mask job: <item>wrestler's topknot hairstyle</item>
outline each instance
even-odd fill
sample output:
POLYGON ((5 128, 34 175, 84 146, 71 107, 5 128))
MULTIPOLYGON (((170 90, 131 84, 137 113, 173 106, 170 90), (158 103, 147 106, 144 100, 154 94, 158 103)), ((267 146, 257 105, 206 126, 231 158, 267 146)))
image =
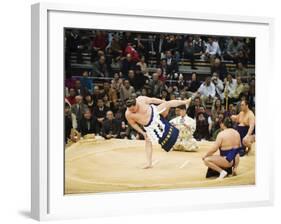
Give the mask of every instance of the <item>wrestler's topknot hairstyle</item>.
POLYGON ((131 97, 127 100, 126 101, 125 105, 126 103, 126 107, 128 107, 128 108, 132 106, 135 106, 136 104, 136 98, 132 97, 131 97))
POLYGON ((223 120, 223 122, 224 126, 228 128, 232 128, 233 126, 232 121, 230 117, 225 117, 223 120))

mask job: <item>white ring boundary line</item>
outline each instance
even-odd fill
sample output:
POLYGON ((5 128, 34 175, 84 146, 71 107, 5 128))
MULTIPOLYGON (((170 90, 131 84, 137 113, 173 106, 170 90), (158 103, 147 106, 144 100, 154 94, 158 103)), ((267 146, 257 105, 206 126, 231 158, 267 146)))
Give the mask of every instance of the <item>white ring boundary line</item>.
POLYGON ((152 162, 152 166, 157 165, 155 164, 159 163, 159 160, 157 159, 152 162))
POLYGON ((183 168, 191 161, 187 160, 180 166, 178 167, 181 169, 183 168))

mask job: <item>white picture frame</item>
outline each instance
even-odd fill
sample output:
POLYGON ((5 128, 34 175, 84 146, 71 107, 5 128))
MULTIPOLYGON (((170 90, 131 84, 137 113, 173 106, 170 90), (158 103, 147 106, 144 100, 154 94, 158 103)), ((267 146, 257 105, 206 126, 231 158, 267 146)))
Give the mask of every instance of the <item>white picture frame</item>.
POLYGON ((34 219, 42 220, 125 215, 158 212, 184 211, 198 209, 241 207, 267 205, 272 205, 274 196, 273 191, 273 143, 269 140, 270 136, 267 130, 269 126, 270 113, 264 109, 270 104, 263 90, 270 91, 270 82, 263 74, 270 73, 271 68, 269 58, 273 48, 273 19, 267 18, 184 12, 179 11, 133 10, 110 8, 97 8, 93 6, 87 6, 41 3, 32 5, 32 140, 31 197, 31 214, 34 219), (207 188, 179 190, 100 194, 86 195, 64 196, 63 191, 63 128, 63 34, 63 27, 72 27, 165 32, 200 33, 218 35, 256 36, 256 67, 257 127, 256 182, 256 186, 242 186, 219 188, 207 188))

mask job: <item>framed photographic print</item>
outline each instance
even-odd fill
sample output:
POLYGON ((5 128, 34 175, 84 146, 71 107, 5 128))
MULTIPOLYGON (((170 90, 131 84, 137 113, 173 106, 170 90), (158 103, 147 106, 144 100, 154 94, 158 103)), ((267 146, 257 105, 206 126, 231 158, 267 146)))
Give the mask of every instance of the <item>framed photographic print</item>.
POLYGON ((39 220, 106 216, 199 209, 269 205, 273 203, 273 146, 268 132, 270 115, 266 108, 269 103, 265 92, 270 91, 270 81, 266 76, 271 70, 273 20, 268 18, 147 10, 106 9, 84 6, 39 3, 32 6, 32 200, 32 217, 39 220))

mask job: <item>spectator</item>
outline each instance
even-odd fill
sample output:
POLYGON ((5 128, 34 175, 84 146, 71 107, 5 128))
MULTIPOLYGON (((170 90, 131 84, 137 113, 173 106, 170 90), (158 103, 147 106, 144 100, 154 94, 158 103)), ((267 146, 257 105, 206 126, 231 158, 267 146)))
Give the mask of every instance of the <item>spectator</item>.
POLYGON ((120 134, 120 138, 125 139, 129 139, 129 128, 127 124, 126 125, 125 121, 122 121, 121 123, 120 134))
POLYGON ((237 63, 238 55, 239 51, 243 50, 243 44, 239 39, 238 37, 232 37, 229 42, 227 48, 226 55, 225 53, 224 58, 227 60, 231 60, 235 63, 237 63))
POLYGON ((235 73, 235 77, 240 76, 242 80, 242 82, 249 82, 250 78, 250 76, 247 68, 245 68, 242 62, 238 62, 237 64, 237 68, 235 73))
POLYGON ((145 63, 145 58, 143 55, 140 60, 140 61, 135 65, 140 66, 141 71, 145 76, 149 76, 148 72, 148 68, 146 62, 145 63))
POLYGON ((81 54, 83 49, 82 40, 81 36, 78 30, 74 29, 70 31, 70 37, 69 35, 66 42, 66 46, 71 49, 70 50, 70 51, 76 53, 77 57, 77 63, 81 63, 82 58, 81 54))
POLYGON ((168 35, 166 37, 167 42, 166 43, 166 50, 172 52, 174 52, 176 50, 177 46, 176 40, 174 35, 172 34, 168 35))
POLYGON ((148 96, 148 92, 147 88, 143 87, 145 88, 142 88, 141 93, 142 96, 148 96))
POLYGON ((75 99, 76 93, 76 92, 74 88, 70 88, 69 91, 69 96, 67 97, 66 98, 70 105, 72 105, 76 103, 75 99))
POLYGON ((212 74, 216 73, 221 80, 222 80, 223 82, 226 77, 228 72, 227 73, 227 69, 226 67, 222 62, 221 64, 221 59, 219 58, 215 58, 213 65, 211 67, 211 74, 212 74))
POLYGON ((107 42, 105 32, 100 31, 96 31, 96 34, 93 40, 92 44, 92 48, 96 50, 96 51, 100 50, 104 50, 107 44, 107 42))
POLYGON ((181 100, 188 99, 189 98, 187 92, 188 91, 182 90, 180 92, 180 98, 181 100))
POLYGON ((120 136, 121 125, 119 121, 114 118, 113 113, 112 111, 107 111, 106 116, 107 119, 104 122, 102 126, 102 136, 107 139, 115 138, 119 138, 120 136))
POLYGON ((145 76, 141 70, 141 67, 137 65, 135 70, 136 84, 136 91, 140 91, 144 86, 145 84, 149 82, 149 77, 145 76))
POLYGON ((64 135, 65 144, 67 144, 68 140, 69 138, 70 140, 71 130, 73 128, 72 123, 72 119, 71 115, 70 106, 66 103, 65 102, 64 113, 64 119, 65 131, 64 133, 65 137, 64 135))
POLYGON ((74 88, 75 88, 75 82, 76 80, 72 78, 66 78, 65 81, 65 87, 69 88, 67 89, 74 88))
POLYGON ((167 39, 166 39, 164 34, 159 34, 161 35, 157 35, 155 42, 156 43, 152 43, 153 48, 156 53, 157 62, 159 62, 163 57, 164 59, 164 56, 163 51, 164 53, 167 49, 167 39))
POLYGON ((111 44, 111 48, 113 56, 116 59, 114 60, 119 60, 119 58, 121 58, 123 51, 122 53, 122 48, 118 37, 119 36, 115 35, 112 40, 111 44))
POLYGON ((86 110, 78 125, 78 130, 81 134, 82 137, 88 134, 93 134, 95 135, 99 134, 99 125, 96 117, 92 116, 92 114, 90 110, 86 110))
POLYGON ((224 93, 227 98, 228 96, 228 101, 229 103, 233 103, 237 101, 236 89, 237 87, 237 80, 233 78, 231 74, 229 74, 228 73, 227 78, 225 81, 225 89, 224 93))
POLYGON ((207 104, 212 104, 213 100, 215 99, 216 91, 215 85, 211 82, 211 77, 207 77, 204 83, 202 83, 198 90, 196 94, 198 95, 199 94, 201 98, 202 102, 204 106, 207 104))
POLYGON ((196 92, 199 88, 201 84, 199 80, 197 78, 197 73, 193 72, 191 77, 191 81, 189 85, 188 90, 189 91, 191 95, 196 92))
POLYGON ((92 60, 93 62, 96 56, 97 56, 97 52, 101 50, 103 51, 105 48, 107 44, 106 39, 105 33, 100 31, 96 31, 95 36, 92 42, 92 60))
POLYGON ((165 59, 164 59, 162 60, 161 60, 159 68, 161 69, 161 74, 166 77, 167 75, 167 63, 165 59))
POLYGON ((148 49, 149 47, 147 42, 144 37, 143 39, 142 36, 139 32, 135 40, 135 48, 139 55, 138 60, 135 61, 139 61, 140 60, 140 56, 142 55, 144 56, 148 56, 148 49))
POLYGON ((139 54, 136 50, 132 45, 131 43, 128 43, 126 49, 125 48, 125 53, 126 55, 130 54, 132 59, 132 61, 136 62, 135 63, 139 61, 140 59, 140 58, 139 54))
POLYGON ((124 86, 123 84, 120 91, 120 97, 122 101, 123 102, 124 102, 131 97, 131 96, 135 91, 135 90, 130 84, 129 80, 125 80, 124 82, 124 86))
POLYGON ((181 56, 183 55, 184 44, 184 40, 183 35, 176 34, 178 35, 175 36, 176 48, 174 49, 176 60, 179 61, 181 60, 181 56))
POLYGON ((70 31, 70 34, 67 39, 67 46, 72 52, 76 52, 79 47, 81 43, 81 38, 78 30, 73 29, 73 30, 70 31))
POLYGON ((108 96, 106 93, 103 97, 104 106, 109 109, 112 110, 113 106, 113 105, 112 101, 110 101, 108 96))
MULTIPOLYGON (((159 74, 158 75, 158 79, 164 84, 166 82, 167 78, 166 74, 162 72, 164 71, 160 68, 157 68, 155 73, 159 74)), ((149 79, 148 80, 149 82, 149 79)))
POLYGON ((193 47, 194 51, 194 57, 197 58, 201 58, 203 54, 205 49, 204 48, 204 43, 202 39, 201 39, 199 35, 194 35, 194 38, 192 42, 193 47))
POLYGON ((244 43, 244 50, 247 54, 249 61, 251 64, 255 64, 255 38, 245 38, 244 43))
POLYGON ((84 92, 85 94, 84 90, 81 85, 81 81, 79 80, 75 80, 74 87, 76 94, 76 95, 80 95, 83 96, 84 92))
POLYGON ((224 114, 225 110, 220 99, 216 99, 212 108, 211 112, 212 120, 215 121, 218 117, 219 114, 224 114))
POLYGON ((167 89, 168 94, 170 97, 171 99, 171 95, 175 93, 173 92, 174 90, 172 85, 168 85, 170 86, 166 86, 168 87, 163 89, 167 89))
POLYGON ((94 102, 92 97, 90 94, 86 96, 85 99, 85 103, 90 111, 93 112, 94 106, 94 102))
POLYGON ((199 141, 204 140, 209 140, 210 136, 210 132, 212 127, 212 122, 210 116, 206 113, 204 108, 202 107, 200 107, 198 114, 197 112, 196 121, 196 130, 194 134, 195 139, 199 141))
POLYGON ((75 97, 76 104, 75 102, 75 104, 71 106, 71 112, 76 116, 76 120, 78 124, 82 117, 82 116, 88 108, 83 102, 83 100, 82 96, 79 95, 75 97))
POLYGON ((92 93, 92 81, 89 77, 89 73, 88 71, 84 71, 82 74, 82 75, 81 79, 80 77, 81 89, 83 89, 83 93, 84 93, 83 95, 90 93, 92 93))
POLYGON ((151 81, 150 79, 149 85, 152 90, 152 94, 154 97, 158 97, 159 99, 160 95, 160 94, 163 88, 164 88, 163 84, 159 79, 159 75, 158 73, 154 73, 152 79, 151 81))
POLYGON ((236 77, 236 81, 237 83, 236 88, 233 94, 233 99, 234 97, 235 101, 237 101, 242 93, 243 93, 245 88, 244 89, 244 84, 243 84, 240 76, 238 76, 236 77))
POLYGON ((102 126, 103 121, 105 120, 106 114, 106 113, 109 109, 108 107, 104 106, 104 104, 103 99, 98 99, 97 102, 97 106, 98 107, 94 108, 94 113, 97 119, 99 126, 100 129, 102 126))
POLYGON ((113 106, 115 113, 114 111, 115 117, 115 118, 121 121, 125 121, 126 122, 125 114, 126 108, 124 104, 123 104, 121 100, 119 100, 114 104, 114 108, 113 106))
POLYGON ((196 124, 195 120, 187 116, 186 111, 186 107, 184 104, 176 109, 180 109, 178 110, 179 116, 169 121, 172 124, 179 129, 179 137, 177 142, 175 146, 174 147, 175 150, 184 151, 194 151, 198 149, 197 141, 194 139, 193 135, 196 129, 196 124))
POLYGON ((166 71, 168 78, 172 78, 173 80, 174 76, 174 73, 177 72, 178 72, 178 66, 177 62, 173 56, 171 51, 169 49, 166 53, 165 61, 166 65, 166 71))
POLYGON ((93 68, 93 73, 95 77, 109 77, 109 74, 107 66, 105 62, 105 56, 100 56, 99 60, 98 61, 94 63, 93 68))
POLYGON ((182 54, 184 54, 184 58, 189 59, 191 63, 191 69, 197 69, 194 65, 194 53, 193 40, 192 36, 188 36, 188 37, 184 43, 184 47, 183 49, 184 53, 182 54))
POLYGON ((105 62, 107 70, 108 76, 111 77, 112 77, 113 71, 112 64, 115 62, 114 59, 111 48, 110 46, 106 48, 105 53, 105 62))
POLYGON ((213 73, 212 80, 213 85, 214 83, 216 93, 216 97, 217 97, 223 101, 224 99, 224 85, 222 80, 220 80, 217 74, 218 73, 213 73))
POLYGON ((169 101, 170 99, 168 93, 169 92, 165 89, 162 89, 160 98, 165 101, 169 101))
POLYGON ((219 132, 221 131, 220 124, 223 121, 224 117, 224 113, 221 112, 217 114, 215 118, 214 116, 214 120, 212 120, 211 138, 210 140, 213 141, 215 140, 219 132))
POLYGON ((217 57, 221 55, 221 52, 220 47, 217 41, 212 37, 208 37, 208 42, 205 44, 206 48, 204 55, 205 60, 209 58, 212 65, 213 60, 217 57))
POLYGON ((121 65, 121 69, 123 77, 123 78, 127 79, 128 78, 128 74, 129 70, 134 70, 136 65, 135 61, 132 60, 132 58, 131 54, 127 54, 125 60, 124 58, 121 65))
POLYGON ((98 106, 96 105, 98 100, 98 99, 102 98, 102 95, 100 89, 98 85, 97 85, 95 86, 94 87, 93 92, 93 96, 92 97, 94 102, 94 106, 98 106))
POLYGON ((184 78, 182 74, 179 74, 178 80, 177 83, 177 87, 180 91, 184 90, 184 92, 187 88, 186 80, 184 80, 184 78))
POLYGON ((122 84, 123 81, 122 80, 120 77, 119 73, 116 72, 114 75, 114 77, 111 82, 111 87, 115 90, 118 92, 116 93, 120 92, 120 91, 122 84))
POLYGON ((225 115, 225 117, 231 117, 233 115, 237 115, 237 111, 238 113, 237 108, 233 103, 230 103, 228 106, 228 108, 226 108, 225 115))
POLYGON ((125 50, 126 46, 127 48, 128 43, 132 43, 134 42, 134 38, 131 32, 127 31, 128 32, 124 32, 123 35, 122 39, 122 43, 121 45, 123 50, 125 50))
POLYGON ((133 70, 129 70, 128 75, 128 79, 130 83, 131 86, 136 90, 138 90, 137 85, 137 78, 135 76, 135 71, 133 70))
POLYGON ((204 106, 203 105, 201 101, 200 97, 195 97, 193 101, 192 102, 192 103, 188 108, 187 112, 189 117, 193 118, 195 119, 200 108, 204 106))
POLYGON ((113 89, 109 82, 105 81, 103 84, 103 87, 104 95, 107 95, 108 96, 108 100, 111 102, 116 101, 118 99, 117 92, 114 88, 113 89))

